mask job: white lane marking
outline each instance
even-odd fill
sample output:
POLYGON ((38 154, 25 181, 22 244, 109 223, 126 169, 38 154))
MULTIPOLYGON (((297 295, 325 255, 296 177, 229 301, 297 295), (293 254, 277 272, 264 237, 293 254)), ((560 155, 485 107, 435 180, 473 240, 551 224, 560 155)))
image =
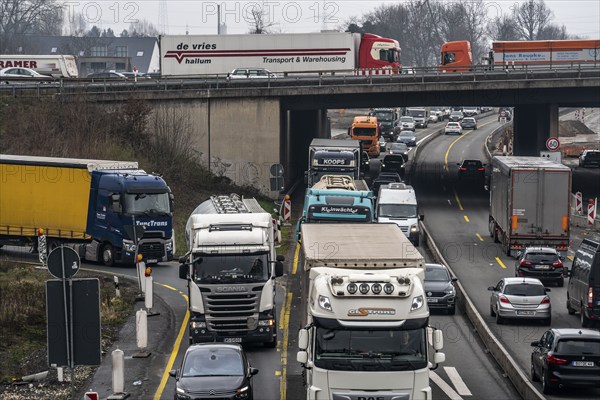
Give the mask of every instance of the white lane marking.
POLYGON ((434 371, 430 371, 430 377, 433 382, 452 400, 463 400, 461 396, 457 393, 438 375, 434 371))
POLYGON ((443 367, 446 373, 452 382, 456 390, 460 395, 467 396, 471 396, 472 394, 463 380, 459 374, 455 367, 443 367))

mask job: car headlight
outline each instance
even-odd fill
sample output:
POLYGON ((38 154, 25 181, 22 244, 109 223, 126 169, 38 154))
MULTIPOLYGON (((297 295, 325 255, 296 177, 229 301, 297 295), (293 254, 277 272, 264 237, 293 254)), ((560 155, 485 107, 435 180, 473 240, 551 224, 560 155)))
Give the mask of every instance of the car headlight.
POLYGON ((258 322, 258 326, 266 326, 270 327, 274 326, 274 319, 268 319, 264 320, 259 320, 258 322))
POLYGON ((445 295, 446 294, 452 295, 455 294, 455 290, 453 287, 449 289, 444 291, 445 295))
POLYGON ((165 243, 165 249, 167 252, 171 252, 173 249, 173 242, 174 241, 170 240, 165 243))
POLYGON ((176 390, 176 399, 183 400, 187 400, 192 398, 188 395, 187 395, 185 390, 179 387, 177 387, 176 390))
POLYGON ((245 386, 241 388, 236 390, 238 393, 245 392, 249 390, 249 386, 245 386))
POLYGON ((123 244, 123 249, 127 252, 135 252, 136 248, 136 246, 133 242, 125 241, 124 239, 123 244))
POLYGON ((424 303, 422 294, 418 296, 413 298, 413 299, 410 312, 411 311, 414 311, 420 309, 423 305, 424 303))

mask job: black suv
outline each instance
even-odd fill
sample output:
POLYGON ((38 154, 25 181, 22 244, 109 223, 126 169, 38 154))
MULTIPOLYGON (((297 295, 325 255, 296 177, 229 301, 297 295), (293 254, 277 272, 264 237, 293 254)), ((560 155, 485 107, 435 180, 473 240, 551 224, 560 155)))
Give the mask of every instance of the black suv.
POLYGON ((593 166, 600 167, 600 150, 584 150, 580 156, 579 159, 579 165, 580 167, 584 167, 593 166))
POLYGON ((580 313, 581 323, 582 327, 588 327, 595 321, 600 321, 600 237, 593 239, 584 239, 575 254, 569 278, 567 293, 567 309, 569 314, 580 313))
POLYGON ((428 305, 430 309, 437 309, 446 310, 451 315, 455 315, 455 297, 456 293, 454 284, 457 280, 457 278, 452 277, 447 267, 441 264, 433 264, 427 263, 426 266, 425 273, 424 286, 427 298, 428 305))
POLYGON ((531 380, 536 381, 542 381, 542 389, 544 394, 550 394, 559 386, 600 387, 600 331, 588 329, 549 329, 544 333, 539 341, 530 342, 534 348, 531 357, 531 380))
POLYGON ((486 171, 485 170, 486 165, 479 160, 464 160, 460 163, 457 163, 458 167, 458 180, 479 180, 483 182, 485 178, 486 171))
POLYGON ((528 247, 518 255, 515 266, 515 277, 532 277, 540 279, 542 281, 553 281, 560 287, 564 287, 564 278, 567 274, 562 261, 562 258, 554 248, 546 247, 528 247))

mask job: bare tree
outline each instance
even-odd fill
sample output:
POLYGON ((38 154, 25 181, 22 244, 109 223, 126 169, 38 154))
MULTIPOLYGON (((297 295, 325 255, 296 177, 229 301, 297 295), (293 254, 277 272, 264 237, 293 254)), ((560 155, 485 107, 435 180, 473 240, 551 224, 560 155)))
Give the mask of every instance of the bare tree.
POLYGON ((128 35, 131 37, 157 37, 161 34, 158 30, 152 23, 145 19, 143 19, 133 23, 131 23, 128 30, 128 35))
POLYGON ((66 35, 68 36, 83 37, 88 30, 88 25, 87 21, 85 17, 81 12, 73 15, 69 14, 69 10, 67 10, 68 15, 67 16, 67 20, 65 24, 66 25, 64 29, 66 35))
POLYGON ((262 7, 253 6, 249 11, 249 15, 245 16, 246 22, 249 22, 250 28, 249 33, 254 34, 263 34, 272 33, 272 27, 277 24, 273 21, 272 21, 266 8, 261 6, 262 7))
POLYGON ((488 29, 487 29, 489 37, 493 40, 504 41, 514 41, 519 40, 520 37, 516 27, 516 22, 512 16, 506 15, 501 16, 503 17, 497 17, 492 20, 488 25, 488 29))
POLYGON ((44 34, 59 33, 62 26, 62 10, 60 5, 54 0, 0 0, 0 53, 7 53, 16 52, 20 45, 17 39, 26 34, 44 34))
POLYGON ((572 39, 573 37, 569 35, 566 29, 565 25, 560 26, 556 24, 548 24, 539 32, 538 36, 538 40, 563 40, 572 39))
POLYGON ((524 3, 516 6, 513 10, 513 17, 516 22, 516 28, 519 35, 522 40, 538 40, 541 32, 545 29, 552 19, 553 15, 552 11, 548 8, 543 0, 528 0, 524 3))

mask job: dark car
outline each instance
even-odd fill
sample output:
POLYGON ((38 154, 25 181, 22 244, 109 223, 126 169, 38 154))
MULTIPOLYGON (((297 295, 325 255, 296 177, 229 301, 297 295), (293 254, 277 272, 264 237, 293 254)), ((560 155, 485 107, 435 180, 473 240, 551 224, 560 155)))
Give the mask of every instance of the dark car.
POLYGON ((417 145, 417 140, 415 134, 411 131, 401 131, 396 140, 397 142, 404 143, 409 147, 413 147, 417 145))
POLYGON ((567 309, 569 314, 580 313, 581 323, 582 327, 589 327, 594 322, 600 322, 600 237, 594 238, 584 238, 574 256, 567 289, 567 309))
POLYGON ((237 400, 242 399, 253 400, 252 377, 258 373, 258 369, 251 367, 244 351, 239 344, 209 343, 190 345, 185 354, 180 369, 170 371, 169 373, 176 381, 175 400, 182 399, 211 399, 215 398, 237 400))
POLYGON ((87 78, 100 79, 114 79, 127 80, 128 78, 124 75, 122 73, 111 71, 107 71, 109 72, 101 72, 91 73, 87 75, 87 78))
POLYGON ((386 185, 390 183, 399 182, 403 182, 399 174, 394 172, 381 172, 379 176, 372 181, 371 185, 371 189, 374 195, 377 196, 380 187, 386 185))
POLYGON ((515 276, 519 277, 532 277, 537 278, 544 282, 549 281, 555 282, 559 287, 563 287, 566 273, 561 257, 556 249, 548 247, 528 247, 518 255, 515 266, 515 276))
POLYGON ((584 150, 580 156, 579 159, 579 165, 580 167, 584 167, 593 166, 600 167, 600 150, 584 150))
POLYGON ((426 264, 424 284, 429 309, 437 309, 446 310, 451 315, 455 314, 455 296, 456 294, 454 284, 457 280, 457 278, 452 277, 446 266, 439 264, 430 264, 426 264))
POLYGON ((458 173, 458 180, 476 180, 485 181, 485 169, 486 165, 479 160, 463 160, 462 162, 457 164, 459 166, 458 173))
POLYGON ((405 143, 395 142, 390 144, 390 147, 388 151, 388 155, 399 154, 403 156, 406 162, 408 159, 408 154, 409 150, 407 145, 405 143))
POLYGON ((466 129, 470 129, 477 130, 477 122, 475 118, 471 117, 465 117, 461 122, 461 124, 462 128, 466 129))
POLYGON ((600 387, 600 330, 580 329, 549 329, 542 335, 540 340, 532 342, 530 346, 534 347, 531 357, 531 381, 541 381, 543 394, 550 394, 558 387, 600 387))
POLYGON ((456 122, 457 122, 461 121, 464 117, 462 111, 452 111, 449 117, 449 121, 456 122))
POLYGON ((140 72, 134 73, 136 72, 119 72, 127 78, 133 80, 137 77, 137 79, 145 80, 150 79, 152 79, 152 77, 144 73, 140 72))
POLYGON ((404 176, 405 162, 404 156, 400 154, 396 155, 386 155, 381 162, 381 172, 396 172, 402 177, 404 176))

